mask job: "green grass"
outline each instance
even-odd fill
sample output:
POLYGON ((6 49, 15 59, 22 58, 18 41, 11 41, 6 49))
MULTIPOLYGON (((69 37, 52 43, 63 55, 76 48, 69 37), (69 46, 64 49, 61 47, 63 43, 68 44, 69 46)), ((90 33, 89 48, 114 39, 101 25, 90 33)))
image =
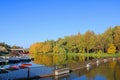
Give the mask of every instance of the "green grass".
POLYGON ((70 59, 74 58, 72 59, 79 57, 80 58, 84 58, 82 57, 87 58, 91 57, 94 58, 100 58, 113 57, 120 57, 120 54, 111 54, 103 53, 99 54, 95 53, 68 53, 68 55, 67 55, 69 59, 70 59))

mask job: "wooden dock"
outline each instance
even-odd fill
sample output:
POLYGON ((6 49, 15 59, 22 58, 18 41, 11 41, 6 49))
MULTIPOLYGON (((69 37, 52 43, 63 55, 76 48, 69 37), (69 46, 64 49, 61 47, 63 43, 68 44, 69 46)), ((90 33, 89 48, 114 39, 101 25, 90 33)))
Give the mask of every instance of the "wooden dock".
POLYGON ((54 70, 54 74, 56 75, 60 75, 65 74, 70 72, 70 69, 68 68, 64 68, 60 69, 54 70))

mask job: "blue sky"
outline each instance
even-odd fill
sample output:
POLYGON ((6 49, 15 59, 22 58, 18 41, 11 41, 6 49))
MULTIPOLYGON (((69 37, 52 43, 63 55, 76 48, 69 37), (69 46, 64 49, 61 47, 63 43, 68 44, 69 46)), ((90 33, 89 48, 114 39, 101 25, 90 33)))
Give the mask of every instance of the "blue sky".
POLYGON ((83 34, 84 33, 88 30, 92 30, 93 31, 97 34, 99 33, 103 33, 107 28, 111 26, 113 27, 117 25, 120 25, 120 0, 0 0, 0 42, 4 42, 12 46, 13 45, 18 45, 27 48, 32 44, 39 41, 40 42, 42 42, 48 40, 56 40, 61 37, 62 38, 65 36, 76 34, 79 32, 83 34))

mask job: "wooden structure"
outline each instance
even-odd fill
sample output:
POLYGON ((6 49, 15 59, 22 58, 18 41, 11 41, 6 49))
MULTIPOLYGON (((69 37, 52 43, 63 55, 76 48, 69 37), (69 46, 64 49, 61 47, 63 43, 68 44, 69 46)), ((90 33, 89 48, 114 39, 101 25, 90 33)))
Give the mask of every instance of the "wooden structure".
POLYGON ((55 75, 60 75, 65 74, 70 72, 70 70, 67 66, 66 64, 63 64, 61 68, 58 67, 62 65, 57 65, 55 66, 54 75, 57 76, 55 75))
POLYGON ((55 75, 60 75, 65 74, 70 72, 70 69, 68 68, 63 68, 55 70, 54 71, 55 75))
POLYGON ((29 52, 25 49, 11 49, 11 52, 19 55, 24 55, 22 56, 29 54, 29 52))

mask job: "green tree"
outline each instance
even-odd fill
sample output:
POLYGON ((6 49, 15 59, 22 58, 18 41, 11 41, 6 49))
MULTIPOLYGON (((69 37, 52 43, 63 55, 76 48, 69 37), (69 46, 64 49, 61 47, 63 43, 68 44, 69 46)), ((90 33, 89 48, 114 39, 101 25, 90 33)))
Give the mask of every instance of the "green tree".
POLYGON ((15 49, 19 49, 23 48, 23 47, 15 45, 14 45, 10 48, 15 49))
POLYGON ((7 53, 7 55, 10 51, 10 47, 11 49, 10 45, 7 44, 3 42, 1 42, 0 45, 0 55, 3 55, 7 53))
POLYGON ((57 42, 56 43, 55 47, 53 48, 57 48, 58 51, 56 52, 62 53, 66 53, 67 51, 66 44, 67 46, 67 41, 64 39, 59 38, 57 42))
POLYGON ((11 46, 3 42, 1 42, 0 45, 0 47, 3 47, 8 50, 9 48, 10 50, 11 46))

